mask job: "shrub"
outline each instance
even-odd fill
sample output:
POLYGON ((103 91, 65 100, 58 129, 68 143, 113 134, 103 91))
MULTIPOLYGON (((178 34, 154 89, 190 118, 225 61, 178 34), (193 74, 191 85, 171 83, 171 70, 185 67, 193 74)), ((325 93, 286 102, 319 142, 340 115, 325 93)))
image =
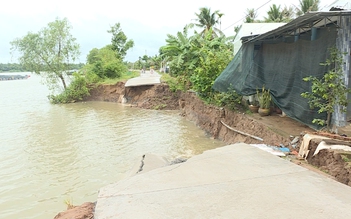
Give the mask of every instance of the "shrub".
POLYGON ((89 95, 89 89, 87 85, 87 82, 84 76, 79 75, 78 73, 74 73, 73 75, 74 79, 73 80, 66 89, 61 94, 55 95, 50 95, 49 98, 50 102, 54 104, 67 103, 69 103, 83 100, 83 99, 89 95))

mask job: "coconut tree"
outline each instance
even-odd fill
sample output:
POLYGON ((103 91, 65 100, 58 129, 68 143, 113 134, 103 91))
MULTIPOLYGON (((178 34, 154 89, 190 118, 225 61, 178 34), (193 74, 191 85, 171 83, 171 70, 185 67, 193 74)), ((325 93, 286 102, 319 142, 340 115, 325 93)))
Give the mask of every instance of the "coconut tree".
POLYGON ((313 11, 318 11, 319 9, 320 0, 299 0, 299 4, 300 8, 297 8, 297 10, 296 14, 299 16, 300 16, 308 12, 313 11))
POLYGON ((234 27, 234 32, 235 34, 233 38, 236 39, 237 36, 242 26, 243 25, 239 25, 234 27))
POLYGON ((295 15, 294 10, 292 6, 286 7, 288 6, 285 6, 282 11, 283 19, 284 22, 289 22, 293 19, 295 15))
POLYGON ((283 20, 283 15, 281 10, 280 9, 280 5, 278 6, 275 4, 273 4, 270 8, 270 9, 267 13, 268 17, 265 17, 265 21, 268 22, 282 22, 283 20))
POLYGON ((216 11, 212 13, 210 8, 209 8, 204 7, 200 8, 200 13, 196 13, 194 14, 198 17, 195 19, 193 19, 197 22, 192 24, 203 29, 200 33, 201 36, 203 36, 211 29, 213 29, 213 33, 214 37, 217 37, 219 32, 219 35, 224 35, 222 31, 215 26, 218 24, 220 24, 221 20, 221 18, 224 14, 219 12, 219 10, 216 10, 216 11))
POLYGON ((257 12, 256 10, 252 8, 251 9, 247 8, 249 9, 246 9, 245 19, 245 23, 251 23, 255 22, 255 20, 257 17, 257 12))

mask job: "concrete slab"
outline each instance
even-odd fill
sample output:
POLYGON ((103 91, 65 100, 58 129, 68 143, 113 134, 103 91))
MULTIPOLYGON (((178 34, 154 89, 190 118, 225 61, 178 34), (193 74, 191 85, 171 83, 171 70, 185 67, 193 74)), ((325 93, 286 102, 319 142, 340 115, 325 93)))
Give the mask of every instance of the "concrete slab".
POLYGON ((139 86, 148 85, 152 85, 161 83, 160 80, 161 75, 154 71, 152 74, 150 71, 148 71, 144 72, 146 73, 140 73, 142 74, 138 77, 127 80, 125 87, 139 86))
POLYGON ((136 159, 135 164, 130 170, 128 174, 129 177, 133 176, 137 174, 141 174, 155 169, 169 165, 169 161, 164 157, 159 155, 151 154, 145 154, 136 159))
POLYGON ((351 188, 345 185, 296 165, 250 145, 239 143, 208 151, 191 158, 187 162, 155 169, 120 181, 102 188, 99 192, 95 212, 95 219, 118 218, 317 218, 350 218, 351 200, 351 188))

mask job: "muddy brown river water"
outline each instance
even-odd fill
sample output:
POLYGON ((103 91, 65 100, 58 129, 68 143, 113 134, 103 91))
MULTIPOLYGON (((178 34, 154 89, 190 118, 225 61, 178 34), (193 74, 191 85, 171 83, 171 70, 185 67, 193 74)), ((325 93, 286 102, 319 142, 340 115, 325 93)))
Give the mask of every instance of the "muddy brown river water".
MULTIPOLYGON (((203 131, 198 128, 192 123, 179 116, 177 111, 161 111, 132 108, 115 103, 103 102, 87 102, 62 105, 51 105, 47 98, 49 91, 38 76, 33 75, 26 80, 0 81, 0 214, 0 218, 19 218, 42 219, 52 218, 60 211, 65 209, 65 200, 69 200, 76 204, 80 204, 87 201, 95 201, 99 188, 120 179, 124 176, 139 157, 146 153, 152 153, 163 155, 171 160, 179 156, 189 157, 217 147, 224 146, 223 142, 208 138, 203 131)), ((26 75, 30 73, 13 73, 26 75)))

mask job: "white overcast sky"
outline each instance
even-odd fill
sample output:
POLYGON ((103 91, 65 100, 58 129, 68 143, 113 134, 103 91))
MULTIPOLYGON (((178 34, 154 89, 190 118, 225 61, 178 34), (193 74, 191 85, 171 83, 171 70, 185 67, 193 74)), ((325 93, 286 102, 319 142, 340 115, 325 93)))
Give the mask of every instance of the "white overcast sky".
MULTIPOLYGON (((129 51, 126 57, 126 61, 136 61, 138 57, 146 54, 150 56, 158 54, 158 49, 165 44, 165 40, 168 34, 174 35, 179 31, 187 24, 191 23, 196 18, 195 13, 198 13, 200 7, 209 7, 213 11, 218 10, 223 14, 221 28, 227 36, 234 35, 234 26, 241 24, 245 15, 246 9, 251 8, 258 9, 259 18, 266 16, 267 12, 272 4, 282 5, 281 7, 293 5, 298 6, 300 0, 244 0, 240 1, 226 0, 162 0, 126 0, 122 1, 112 0, 20 0, 9 0, 1 4, 0 11, 0 63, 17 62, 17 60, 10 55, 10 41, 23 36, 30 32, 36 32, 57 18, 67 18, 70 22, 73 28, 71 32, 80 45, 81 56, 79 62, 86 63, 86 56, 92 48, 100 48, 110 43, 111 35, 106 31, 113 25, 119 22, 123 30, 129 39, 133 39, 135 44, 134 48, 129 51)), ((335 0, 321 0, 321 7, 330 5, 335 0)))

